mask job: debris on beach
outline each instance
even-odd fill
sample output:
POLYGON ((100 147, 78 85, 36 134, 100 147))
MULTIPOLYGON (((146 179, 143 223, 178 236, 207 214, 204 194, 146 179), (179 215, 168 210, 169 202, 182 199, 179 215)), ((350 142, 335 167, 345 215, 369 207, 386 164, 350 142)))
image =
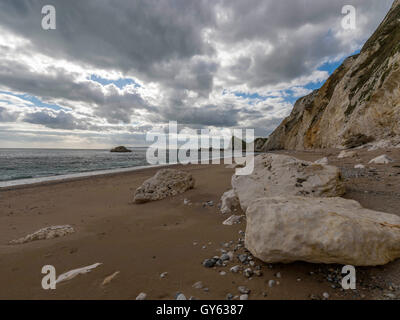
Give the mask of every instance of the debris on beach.
POLYGON ((241 219, 245 216, 243 215, 233 215, 231 216, 222 223, 224 225, 232 226, 233 224, 237 224, 241 222, 241 219))
POLYGON ((26 243, 39 240, 47 240, 60 237, 66 236, 66 235, 74 233, 75 231, 73 227, 69 225, 61 225, 57 226, 52 226, 43 228, 33 233, 19 239, 10 241, 9 244, 13 245, 26 243))
POLYGON ((313 163, 317 164, 328 165, 329 161, 327 157, 324 157, 324 158, 317 160, 313 163))
POLYGON ((338 159, 349 158, 358 156, 356 155, 358 154, 354 151, 344 150, 340 152, 338 156, 338 159))
POLYGON ((384 154, 385 155, 382 155, 373 159, 368 163, 372 164, 388 164, 394 162, 391 158, 384 154))
POLYGON ((70 280, 81 274, 85 274, 90 272, 94 269, 101 265, 103 263, 95 263, 95 264, 88 266, 71 270, 58 276, 57 281, 56 279, 56 284, 66 281, 70 280))
POLYGON ((136 297, 135 301, 136 300, 145 300, 147 298, 147 294, 142 292, 136 297))
POLYGON ((108 276, 103 280, 102 285, 102 286, 106 286, 107 285, 119 275, 120 271, 117 271, 112 274, 108 276))

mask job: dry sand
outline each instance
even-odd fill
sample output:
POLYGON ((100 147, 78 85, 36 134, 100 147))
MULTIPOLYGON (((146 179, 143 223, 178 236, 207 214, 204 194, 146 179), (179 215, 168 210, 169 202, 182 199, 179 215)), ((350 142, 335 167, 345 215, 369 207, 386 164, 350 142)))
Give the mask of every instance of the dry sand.
MULTIPOLYGON (((148 299, 174 299, 177 292, 200 299, 224 299, 228 293, 238 295, 237 287, 243 285, 251 289, 250 299, 301 299, 320 298, 324 292, 328 292, 331 299, 395 298, 398 294, 397 287, 400 283, 400 260, 383 267, 369 268, 357 268, 357 291, 344 291, 338 287, 338 279, 331 279, 341 270, 341 266, 315 265, 301 262, 287 265, 265 265, 259 261, 255 262, 262 266, 263 276, 247 279, 241 274, 232 274, 228 269, 240 262, 236 261, 215 269, 208 269, 202 266, 202 260, 221 254, 222 243, 239 240, 239 230, 245 230, 245 223, 233 226, 225 226, 221 223, 228 217, 219 214, 218 205, 222 193, 230 189, 230 180, 234 171, 221 165, 182 166, 196 178, 196 187, 182 195, 156 202, 139 205, 132 204, 134 190, 146 179, 154 174, 159 169, 146 169, 139 171, 24 187, 0 191, 0 299, 133 299, 141 292, 147 293, 148 299), (41 270, 44 265, 54 265, 58 274, 98 262, 104 263, 91 272, 58 285, 56 290, 43 290, 41 286, 41 270), (38 241, 16 246, 7 245, 8 241, 19 238, 46 226, 71 224, 77 232, 62 238, 38 241), (104 279, 118 271, 120 273, 106 285, 102 285, 104 279), (191 286, 200 280, 208 290, 196 289, 191 286), (280 284, 270 288, 267 282, 273 279, 280 284), (205 201, 214 201, 214 206, 202 206, 205 201), (191 205, 184 205, 185 197, 191 201, 191 205), (168 272, 167 277, 159 278, 162 272, 168 272), (223 269, 227 275, 219 274, 223 269), (282 277, 275 277, 279 271, 282 277)), ((331 163, 343 169, 348 192, 345 197, 357 200, 367 208, 400 214, 400 149, 369 151, 361 150, 358 158, 337 159, 338 149, 312 152, 283 152, 307 160, 316 160, 328 154, 331 163), (397 162, 387 165, 367 165, 369 160, 385 152, 397 162), (368 166, 366 171, 352 169, 357 162, 368 166)))

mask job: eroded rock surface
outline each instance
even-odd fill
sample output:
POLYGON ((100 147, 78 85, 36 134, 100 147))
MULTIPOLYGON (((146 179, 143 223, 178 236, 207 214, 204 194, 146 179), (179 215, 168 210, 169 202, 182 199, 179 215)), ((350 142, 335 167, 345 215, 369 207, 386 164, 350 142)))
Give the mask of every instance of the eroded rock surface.
POLYGON ((66 235, 74 233, 75 231, 73 227, 69 225, 63 225, 59 226, 52 226, 43 228, 33 233, 19 239, 10 241, 9 244, 15 245, 18 244, 22 244, 34 241, 41 240, 47 240, 60 237, 66 236, 66 235))
POLYGON ((136 191, 134 197, 134 202, 138 204, 147 202, 152 201, 160 200, 171 196, 175 196, 193 188, 195 184, 195 180, 190 173, 184 171, 173 169, 161 169, 155 175, 144 182, 136 191))
POLYGON ((232 180, 232 185, 235 193, 239 199, 241 208, 244 210, 255 200, 259 198, 286 195, 291 195, 315 197, 334 197, 343 195, 345 191, 344 185, 341 179, 340 170, 336 167, 327 165, 317 164, 311 162, 300 160, 290 156, 274 154, 264 154, 255 157, 253 174, 249 175, 239 176, 233 175, 232 180))
POLYGON ((296 261, 304 261, 314 263, 338 264, 360 266, 370 266, 383 265, 400 257, 400 217, 390 214, 362 208, 358 202, 341 198, 275 197, 258 199, 251 204, 247 211, 247 225, 245 241, 246 248, 256 257, 267 263, 288 263, 296 261))

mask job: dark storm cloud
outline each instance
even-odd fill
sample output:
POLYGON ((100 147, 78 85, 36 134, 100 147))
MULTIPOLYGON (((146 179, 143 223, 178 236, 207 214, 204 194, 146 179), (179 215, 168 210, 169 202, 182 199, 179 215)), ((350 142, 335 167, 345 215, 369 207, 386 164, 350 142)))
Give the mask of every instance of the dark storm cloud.
POLYGON ((204 105, 200 107, 193 107, 185 106, 170 108, 160 109, 160 114, 153 119, 160 122, 163 120, 170 121, 176 121, 180 124, 189 125, 193 125, 193 129, 201 126, 230 127, 238 125, 239 110, 232 107, 225 107, 213 105, 204 105))
MULTIPOLYGON (((247 119, 256 127, 268 131, 279 123, 282 118, 275 117, 272 110, 253 110, 236 102, 218 104, 210 98, 210 93, 237 85, 246 86, 250 90, 283 83, 287 85, 300 77, 310 76, 317 66, 328 58, 348 54, 371 35, 390 7, 392 0, 290 0, 285 1, 267 0, 87 0, 1 0, 0 5, 0 28, 29 40, 18 52, 40 53, 56 59, 64 59, 74 64, 113 71, 118 71, 159 86, 163 100, 154 105, 135 91, 119 93, 116 89, 105 94, 100 85, 89 81, 77 81, 78 76, 64 69, 48 66, 45 74, 34 71, 21 61, 0 59, 0 85, 12 91, 26 93, 50 100, 63 101, 69 107, 74 108, 74 104, 84 103, 92 109, 92 116, 107 120, 110 124, 131 122, 133 117, 159 122, 173 120, 193 126, 236 126, 247 119), (354 5, 357 9, 358 29, 353 41, 344 41, 342 37, 335 35, 342 17, 341 10, 344 4, 354 5), (41 28, 41 7, 49 4, 54 5, 57 13, 57 30, 45 31, 41 28), (193 92, 200 101, 194 106, 193 92)), ((66 112, 54 114, 39 113, 26 115, 25 121, 42 124, 51 128, 75 129, 91 126, 81 122, 72 114, 66 112)), ((12 50, 6 46, 0 46, 0 54, 12 55, 12 50)), ((7 117, 0 112, 0 119, 7 117)))
POLYGON ((157 63, 162 63, 175 59, 179 60, 206 53, 213 49, 202 40, 200 32, 203 26, 211 26, 214 22, 212 1, 200 0, 193 1, 181 0, 166 1, 150 0, 133 1, 129 0, 108 1, 104 0, 51 0, 23 0, 19 1, 9 0, 3 0, 0 4, 0 24, 21 35, 31 40, 36 49, 52 57, 69 58, 77 59, 103 68, 146 71, 157 63), (57 29, 47 32, 41 29, 41 7, 50 4, 55 6, 57 15, 57 29))
POLYGON ((86 130, 90 127, 85 123, 75 118, 72 114, 62 111, 56 112, 52 112, 48 110, 44 110, 26 114, 22 120, 22 121, 33 124, 40 124, 46 127, 54 129, 73 130, 79 129, 82 130, 86 130))
POLYGON ((340 27, 342 17, 341 10, 344 5, 354 5, 357 11, 358 28, 365 35, 359 40, 359 45, 370 36, 391 6, 392 0, 345 0, 325 1, 305 0, 289 1, 255 0, 246 1, 236 0, 223 0, 223 6, 229 9, 229 19, 220 24, 217 33, 220 40, 233 45, 242 42, 255 42, 268 43, 271 47, 271 51, 266 52, 265 48, 255 46, 250 56, 243 56, 238 59, 238 63, 230 68, 230 73, 253 88, 290 81, 298 77, 305 76, 326 58, 351 53, 349 44, 342 42, 340 38, 334 37, 332 33, 334 29, 340 27))

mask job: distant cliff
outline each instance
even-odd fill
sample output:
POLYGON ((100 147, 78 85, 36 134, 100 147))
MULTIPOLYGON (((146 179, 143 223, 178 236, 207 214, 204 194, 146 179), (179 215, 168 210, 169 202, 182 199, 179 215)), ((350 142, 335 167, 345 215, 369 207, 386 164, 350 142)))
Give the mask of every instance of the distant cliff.
POLYGON ((375 140, 389 139, 393 137, 400 137, 400 0, 396 0, 384 20, 372 36, 365 44, 360 54, 347 58, 339 68, 333 73, 322 87, 297 101, 291 113, 270 136, 262 151, 278 149, 309 149, 333 147, 354 147, 375 140))

